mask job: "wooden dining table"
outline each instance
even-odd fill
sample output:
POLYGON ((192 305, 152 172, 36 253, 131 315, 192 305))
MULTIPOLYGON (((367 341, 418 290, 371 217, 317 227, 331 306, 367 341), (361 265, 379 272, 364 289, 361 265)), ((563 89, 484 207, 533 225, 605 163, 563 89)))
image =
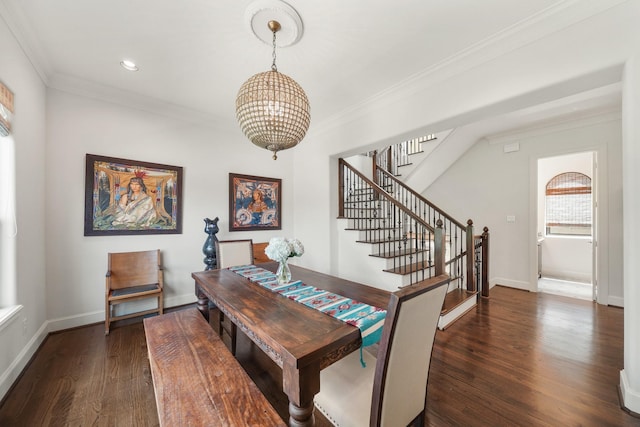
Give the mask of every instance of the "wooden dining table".
MULTIPOLYGON (((311 426, 315 424, 313 399, 320 389, 320 371, 350 353, 359 349, 361 344, 361 334, 358 328, 265 288, 227 269, 220 269, 191 273, 194 279, 198 308, 208 321, 209 315, 209 301, 213 302, 246 336, 282 369, 283 390, 289 399, 289 426, 311 426)), ((386 309, 391 294, 387 291, 296 266, 291 265, 292 280, 301 280, 306 284, 378 307, 386 309)), ((279 265, 275 262, 257 264, 274 273, 279 265)))

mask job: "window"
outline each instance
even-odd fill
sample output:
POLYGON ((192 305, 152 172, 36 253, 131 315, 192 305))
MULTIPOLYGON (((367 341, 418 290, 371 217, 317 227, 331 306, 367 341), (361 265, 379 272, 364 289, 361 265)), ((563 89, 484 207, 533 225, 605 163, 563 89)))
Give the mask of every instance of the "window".
POLYGON ((7 307, 14 305, 16 301, 15 247, 16 227, 14 208, 15 194, 14 180, 15 182, 14 153, 14 145, 13 138, 11 136, 0 138, 0 310, 7 307))
POLYGON ((592 232, 592 193, 591 178, 584 174, 577 172, 568 172, 557 175, 548 182, 546 186, 545 208, 546 218, 546 235, 568 235, 591 236, 592 232))

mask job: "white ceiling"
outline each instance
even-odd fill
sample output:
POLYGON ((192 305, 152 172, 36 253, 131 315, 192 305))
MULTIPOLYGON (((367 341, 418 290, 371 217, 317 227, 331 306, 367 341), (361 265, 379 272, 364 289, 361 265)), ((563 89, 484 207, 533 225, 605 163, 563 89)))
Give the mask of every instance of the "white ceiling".
MULTIPOLYGON (((272 48, 258 40, 249 30, 245 12, 252 0, 0 0, 0 10, 47 85, 64 89, 74 87, 101 94, 106 98, 126 97, 173 106, 192 112, 205 120, 235 121, 235 99, 239 86, 253 74, 270 69, 272 48), (124 57, 139 64, 140 72, 126 72, 119 64, 124 57)), ((452 59, 499 41, 503 35, 525 30, 535 22, 573 4, 576 0, 448 0, 444 1, 410 0, 342 0, 300 1, 290 0, 289 4, 297 10, 304 24, 304 32, 298 44, 278 50, 277 69, 295 79, 306 91, 311 103, 312 126, 415 75, 445 66, 452 59)))

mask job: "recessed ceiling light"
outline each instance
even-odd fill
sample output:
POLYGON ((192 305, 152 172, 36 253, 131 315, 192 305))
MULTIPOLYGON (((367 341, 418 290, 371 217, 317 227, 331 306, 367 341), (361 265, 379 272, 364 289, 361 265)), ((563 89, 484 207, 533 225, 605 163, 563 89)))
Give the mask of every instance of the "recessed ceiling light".
POLYGON ((120 62, 120 65, 125 69, 129 71, 138 71, 139 69, 137 65, 133 62, 129 60, 124 60, 120 62))

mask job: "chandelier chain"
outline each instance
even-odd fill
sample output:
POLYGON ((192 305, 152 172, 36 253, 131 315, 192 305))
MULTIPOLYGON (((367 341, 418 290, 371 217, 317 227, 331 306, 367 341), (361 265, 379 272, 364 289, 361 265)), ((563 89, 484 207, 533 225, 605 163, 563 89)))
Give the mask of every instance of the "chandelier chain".
POLYGON ((276 51, 277 45, 276 32, 282 28, 277 21, 272 20, 267 24, 273 35, 273 60, 271 70, 256 74, 247 80, 241 87, 236 98, 236 116, 243 132, 252 143, 273 152, 273 159, 277 160, 277 153, 295 146, 304 138, 310 123, 310 111, 308 98, 300 85, 288 76, 278 72, 276 62, 276 51))
POLYGON ((272 65, 271 67, 272 71, 276 71, 277 73, 276 58, 276 30, 273 30, 273 51, 272 55, 273 59, 272 65))

